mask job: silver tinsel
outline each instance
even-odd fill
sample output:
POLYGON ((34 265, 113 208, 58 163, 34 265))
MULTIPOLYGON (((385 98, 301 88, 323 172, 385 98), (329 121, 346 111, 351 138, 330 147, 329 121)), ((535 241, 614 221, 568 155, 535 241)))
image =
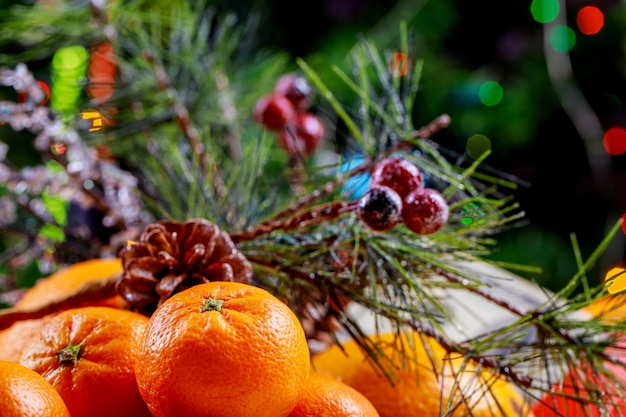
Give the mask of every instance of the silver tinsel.
MULTIPOLYGON (((0 183, 5 185, 9 193, 0 199, 0 231, 15 229, 19 211, 23 210, 36 218, 40 227, 56 221, 41 197, 43 193, 77 205, 84 209, 95 207, 103 213, 103 226, 115 231, 101 249, 101 256, 116 256, 119 249, 129 239, 137 238, 143 228, 154 220, 144 209, 137 191, 137 180, 133 175, 120 168, 115 161, 100 158, 97 151, 83 140, 81 131, 61 119, 50 108, 38 105, 45 100, 45 93, 25 64, 19 64, 14 69, 0 68, 0 85, 13 87, 24 99, 19 102, 0 101, 0 124, 6 124, 14 131, 28 131, 34 135, 33 147, 42 154, 42 160, 50 162, 56 160, 55 164, 44 163, 35 166, 13 167, 5 161, 9 146, 0 140, 0 183), (54 152, 58 147, 63 148, 63 153, 54 152)), ((71 234, 76 237, 91 237, 89 233, 81 233, 79 225, 71 234)), ((39 236, 34 242, 50 248, 50 244, 39 236)), ((29 251, 35 257, 42 251, 29 251)), ((37 234, 37 228, 28 231, 37 234)), ((63 229, 65 224, 58 224, 63 229)))

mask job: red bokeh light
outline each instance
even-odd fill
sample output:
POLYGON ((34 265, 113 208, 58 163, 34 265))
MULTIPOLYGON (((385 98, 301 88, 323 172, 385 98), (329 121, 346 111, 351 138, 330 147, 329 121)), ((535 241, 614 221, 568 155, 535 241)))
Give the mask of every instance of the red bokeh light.
POLYGON ((626 211, 622 216, 622 218, 621 229, 624 234, 626 234, 626 211))
MULTIPOLYGON (((49 87, 44 81, 38 80, 38 84, 40 88, 44 91, 45 95, 45 96, 44 100, 40 103, 40 105, 44 105, 49 101, 50 95, 50 89, 49 87)), ((24 92, 19 92, 17 96, 17 102, 21 104, 26 102, 27 98, 27 94, 24 92)))
POLYGON ((388 69, 390 73, 394 76, 404 76, 408 73, 409 65, 409 61, 407 55, 401 52, 395 52, 389 60, 388 65, 388 69))
POLYGON ((596 34, 603 28, 604 24, 604 15, 602 11, 596 7, 592 6, 585 6, 579 10, 576 19, 577 26, 581 33, 587 35, 592 35, 596 34))
POLYGON ((626 129, 622 127, 612 127, 605 132, 603 140, 603 144, 607 152, 612 155, 618 155, 626 152, 626 129))
POLYGON ((61 143, 56 143, 51 146, 51 151, 52 149, 53 154, 58 155, 63 155, 66 151, 67 149, 65 144, 61 143))
POLYGON ((43 101, 40 105, 44 105, 49 101, 50 95, 50 89, 48 85, 44 82, 42 81, 38 81, 38 83, 41 89, 43 90, 46 95, 45 99, 43 101))

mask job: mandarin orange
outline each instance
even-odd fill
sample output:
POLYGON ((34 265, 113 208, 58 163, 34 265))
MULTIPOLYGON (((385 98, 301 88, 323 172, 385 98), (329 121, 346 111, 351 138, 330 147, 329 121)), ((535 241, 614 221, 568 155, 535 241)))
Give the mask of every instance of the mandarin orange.
POLYGON ((39 374, 19 364, 0 360, 0 416, 5 417, 70 417, 69 412, 61 397, 54 387, 39 374))
POLYGON ((607 324, 613 324, 622 321, 626 318, 626 291, 618 294, 605 296, 594 300, 582 310, 594 317, 601 318, 607 324))
POLYGON ((141 354, 136 366, 136 375, 141 394, 155 417, 203 416, 220 417, 285 417, 292 411, 305 387, 310 374, 310 356, 304 331, 292 310, 269 292, 248 284, 215 281, 194 286, 174 295, 162 304, 151 317, 141 345, 141 354))
MULTIPOLYGON (((47 277, 40 279, 32 288, 28 289, 16 304, 16 308, 28 310, 42 307, 52 302, 60 300, 73 293, 86 283, 105 279, 122 270, 121 260, 117 258, 104 258, 85 261, 66 267, 47 277)), ((41 318, 17 321, 7 328, 0 330, 0 360, 17 361, 22 350, 29 337, 41 327, 41 318)), ((124 307, 124 301, 121 296, 117 295, 99 301, 87 302, 83 305, 99 305, 120 308, 124 307)))
POLYGON ((20 355, 32 336, 39 332, 43 319, 39 318, 40 319, 34 319, 18 321, 9 327, 0 331, 0 360, 15 362, 19 361, 20 355))
MULTIPOLYGON (((61 269, 49 276, 41 279, 35 283, 35 285, 26 292, 16 304, 16 307, 27 309, 36 308, 65 297, 78 290, 83 284, 107 278, 123 270, 120 258, 100 258, 80 262, 61 269)), ((101 305, 115 307, 119 308, 123 306, 124 302, 121 296, 117 295, 97 302, 89 303, 93 305, 101 305)))
POLYGON ((312 372, 304 392, 294 409, 289 415, 289 417, 379 417, 379 414, 369 400, 356 390, 332 377, 316 372, 312 372))
POLYGON ((139 345, 149 319, 138 313, 107 307, 93 306, 65 310, 42 318, 40 330, 30 336, 19 358, 19 363, 39 373, 59 392, 73 417, 150 417, 149 412, 139 393, 134 371, 135 362, 138 357, 139 345))
POLYGON ((414 332, 406 332, 400 336, 390 333, 370 337, 387 359, 380 358, 381 363, 389 372, 392 383, 372 362, 355 341, 351 340, 313 356, 312 361, 313 370, 333 377, 354 388, 368 398, 382 417, 425 417, 454 416, 495 417, 532 416, 529 405, 518 392, 514 384, 494 377, 490 372, 480 369, 457 355, 450 354, 433 338, 414 332))

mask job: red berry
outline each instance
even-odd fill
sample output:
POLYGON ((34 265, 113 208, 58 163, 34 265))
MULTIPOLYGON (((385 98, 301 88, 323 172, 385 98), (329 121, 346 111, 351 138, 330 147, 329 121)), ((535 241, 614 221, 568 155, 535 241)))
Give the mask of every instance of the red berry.
POLYGON ((424 186, 423 176, 420 170, 416 165, 409 161, 400 157, 389 157, 381 161, 375 166, 371 176, 371 187, 382 185, 387 186, 393 189, 404 199, 411 192, 424 186))
POLYGON ((271 96, 263 97, 256 103, 253 114, 255 121, 263 124, 267 130, 278 131, 282 129, 295 118, 296 112, 294 106, 286 97, 273 95, 271 96))
POLYGON ((320 144, 324 136, 325 131, 324 126, 320 119, 314 114, 306 112, 300 112, 296 117, 295 126, 296 134, 305 141, 306 148, 309 153, 313 152, 320 144))
POLYGON ((428 188, 421 188, 413 191, 407 195, 403 202, 402 218, 407 228, 416 233, 424 235, 434 233, 444 226, 448 220, 449 210, 448 204, 444 198, 438 191, 428 188))
POLYGON ((289 153, 292 154, 299 152, 306 156, 312 154, 320 145, 325 132, 324 126, 320 119, 314 114, 306 112, 299 112, 296 116, 294 123, 289 125, 279 133, 278 140, 279 145, 289 153))
POLYGON ((278 135, 277 140, 280 147, 286 151, 289 155, 293 155, 299 153, 303 155, 307 155, 306 145, 303 139, 295 135, 292 129, 283 129, 278 135))
POLYGON ((309 84, 305 78, 294 73, 290 73, 282 76, 276 81, 274 92, 276 95, 283 96, 290 100, 295 107, 300 110, 308 109, 311 105, 311 94, 312 90, 309 84))
POLYGON ((362 221, 370 228, 376 231, 383 232, 390 230, 401 221, 401 217, 403 204, 401 199, 397 192, 390 188, 385 186, 380 186, 372 188, 358 200, 358 213, 362 221))

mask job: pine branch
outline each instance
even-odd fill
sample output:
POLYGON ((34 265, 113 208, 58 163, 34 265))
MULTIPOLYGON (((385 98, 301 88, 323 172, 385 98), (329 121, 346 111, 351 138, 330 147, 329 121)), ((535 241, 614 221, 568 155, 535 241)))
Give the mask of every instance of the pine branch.
MULTIPOLYGON (((412 118, 414 101, 420 85, 422 65, 405 25, 401 25, 401 52, 410 59, 413 70, 404 75, 394 74, 385 63, 392 56, 363 37, 352 51, 353 71, 349 74, 335 66, 334 73, 354 94, 355 104, 342 104, 314 69, 301 58, 296 62, 316 89, 318 96, 347 127, 350 148, 357 151, 363 162, 342 172, 343 155, 324 165, 300 155, 278 154, 275 139, 252 121, 252 104, 266 92, 245 68, 255 63, 270 81, 285 68, 270 59, 241 58, 239 44, 250 37, 230 16, 218 17, 206 4, 173 6, 164 16, 142 10, 140 2, 112 19, 121 74, 113 97, 102 105, 118 111, 105 136, 114 156, 133 174, 145 209, 158 219, 206 218, 228 232, 238 251, 253 265, 253 284, 266 288, 290 305, 308 327, 309 335, 339 344, 341 331, 353 339, 390 380, 393 372, 352 308, 360 307, 398 333, 412 329, 436 339, 446 351, 493 372, 479 384, 488 389, 497 378, 512 381, 532 398, 540 400, 570 370, 586 385, 576 398, 603 406, 611 404, 610 396, 602 396, 593 376, 606 380, 611 395, 624 387, 604 364, 619 364, 616 333, 625 331, 626 322, 582 315, 580 310, 607 294, 604 286, 590 287, 586 274, 619 228, 620 221, 585 262, 573 237, 579 270, 566 287, 554 295, 518 277, 507 277, 484 259, 498 242, 491 237, 525 217, 511 193, 519 183, 483 165, 489 153, 471 162, 437 144, 437 133, 453 122, 445 113, 424 127, 415 128, 412 118), (418 235, 400 223, 387 232, 376 232, 363 223, 357 212, 359 197, 347 189, 349 179, 368 178, 377 162, 392 155, 400 156, 420 167, 430 186, 444 194, 450 213, 447 225, 432 235, 418 235), (468 323, 482 323, 476 304, 500 312, 503 322, 474 329, 468 323), (240 58, 249 64, 237 66, 240 58)), ((120 278, 117 274, 35 310, 8 309, 0 313, 0 329, 17 320, 39 317, 52 311, 111 294, 120 278)), ((59 29, 49 39, 79 42, 76 37, 59 29)), ((118 208, 115 204, 93 193, 102 210, 118 208)), ((34 14, 10 27, 15 28, 34 20, 34 14)), ((472 400, 464 392, 460 403, 472 400)), ((451 400, 446 409, 459 406, 451 400)), ((39 149, 47 152, 51 141, 39 149)), ((85 146, 97 141, 88 137, 85 146)), ((16 116, 5 119, 16 124, 16 116)), ((121 217, 126 226, 133 222, 121 217)))

